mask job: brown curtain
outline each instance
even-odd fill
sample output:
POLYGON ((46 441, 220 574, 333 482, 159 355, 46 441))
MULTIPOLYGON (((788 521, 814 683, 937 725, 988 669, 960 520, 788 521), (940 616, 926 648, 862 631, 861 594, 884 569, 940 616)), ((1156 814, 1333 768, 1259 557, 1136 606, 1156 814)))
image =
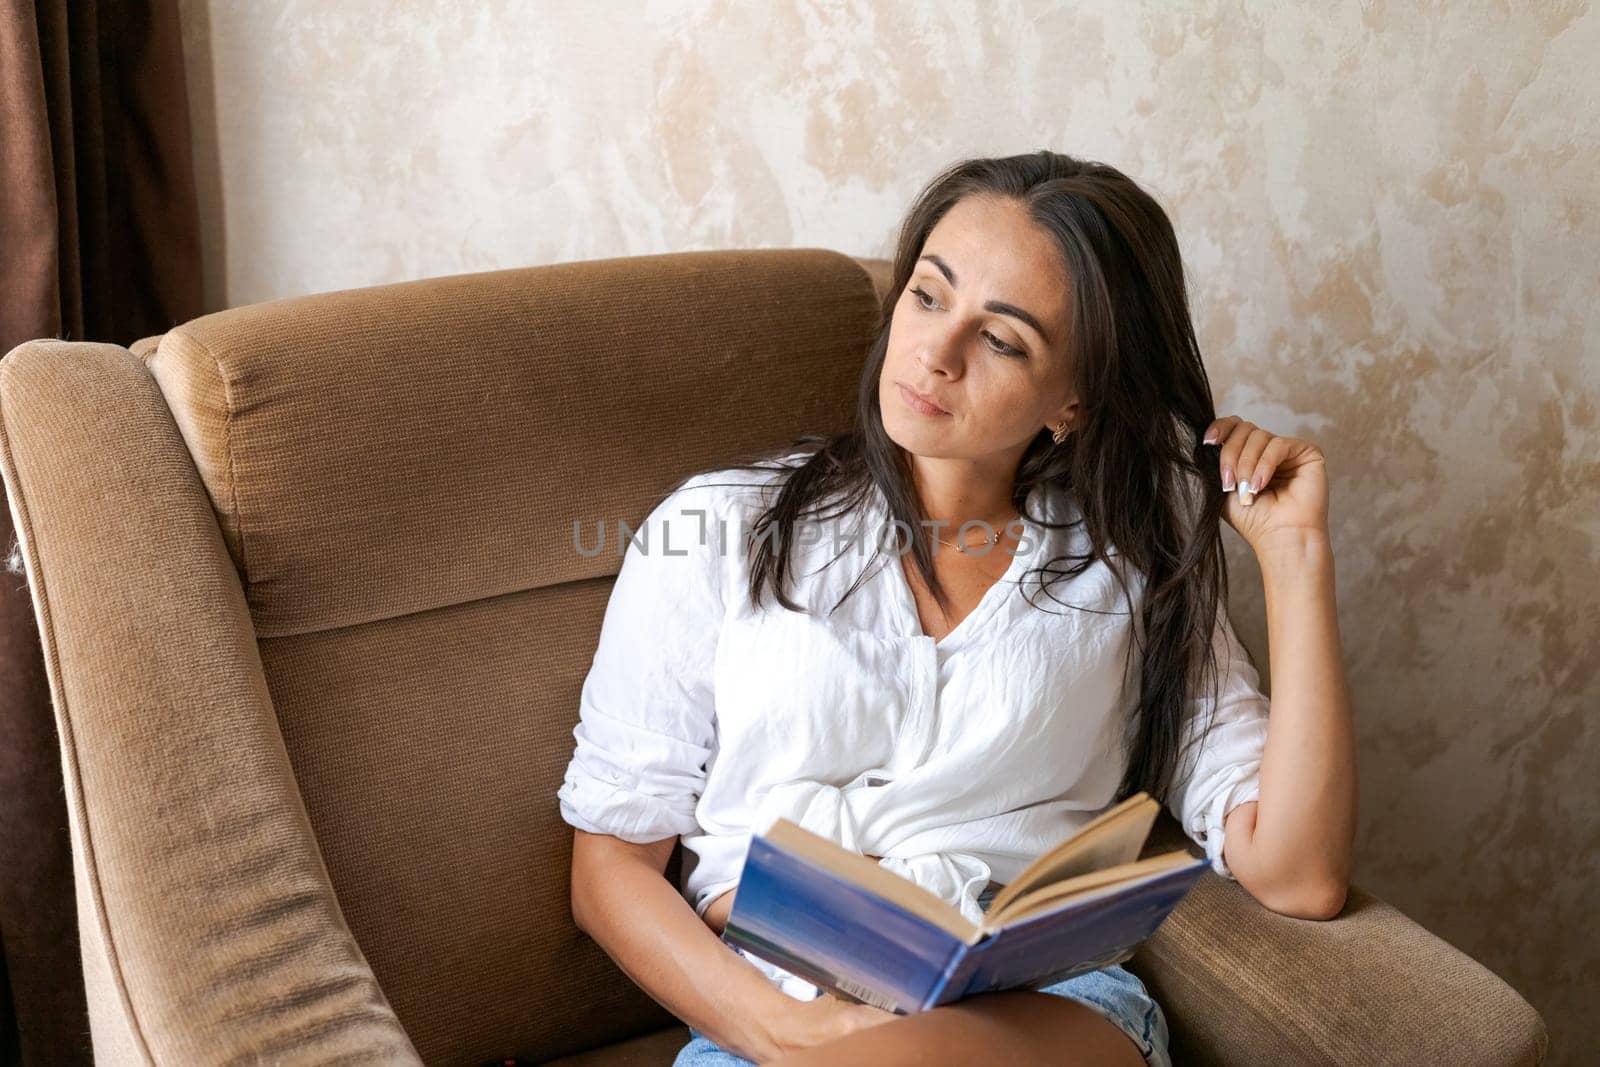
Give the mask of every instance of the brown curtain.
MULTIPOLYGON (((0 0, 0 354, 39 336, 127 344, 202 313, 199 235, 177 0, 0 0)), ((24 577, 0 569, 0 981, 0 1062, 34 1066, 92 1062, 76 926, 71 857, 59 754, 38 632, 24 577)), ((0 510, 0 551, 13 545, 10 507, 0 510)))

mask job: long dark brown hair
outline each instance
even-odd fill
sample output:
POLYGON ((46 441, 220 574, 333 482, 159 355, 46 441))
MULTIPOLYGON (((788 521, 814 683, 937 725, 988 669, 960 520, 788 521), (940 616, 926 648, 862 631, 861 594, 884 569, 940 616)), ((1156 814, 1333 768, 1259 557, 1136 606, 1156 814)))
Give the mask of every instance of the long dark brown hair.
MULTIPOLYGON (((757 608, 766 590, 787 610, 802 611, 786 594, 797 523, 854 513, 874 491, 885 499, 894 530, 926 530, 908 456, 885 432, 879 405, 879 377, 887 352, 890 320, 930 232, 950 208, 969 195, 999 196, 1020 202, 1060 250, 1073 327, 1068 359, 1081 412, 1075 428, 1060 445, 1042 428, 1019 461, 1011 503, 1031 521, 1055 529, 1082 526, 1089 550, 1051 560, 1038 569, 1052 581, 1079 575, 1097 560, 1107 563, 1127 604, 1133 600, 1120 560, 1145 577, 1126 677, 1136 648, 1139 662, 1137 701, 1123 727, 1129 761, 1115 799, 1143 790, 1164 802, 1175 773, 1185 721, 1203 684, 1217 692, 1212 633, 1225 606, 1227 575, 1220 526, 1223 504, 1216 447, 1198 444, 1201 432, 1215 417, 1212 393, 1192 325, 1177 237, 1162 207, 1133 181, 1113 166, 1043 150, 1029 154, 963 160, 942 171, 920 192, 900 228, 891 279, 861 375, 852 429, 834 435, 800 434, 784 447, 684 477, 666 496, 692 478, 727 470, 781 471, 776 498, 749 527, 749 597, 757 608), (1056 525, 1025 511, 1031 491, 1042 484, 1064 489, 1075 499, 1082 519, 1056 525)), ((935 574, 928 537, 911 537, 910 555, 930 594, 948 611, 948 599, 935 574)))

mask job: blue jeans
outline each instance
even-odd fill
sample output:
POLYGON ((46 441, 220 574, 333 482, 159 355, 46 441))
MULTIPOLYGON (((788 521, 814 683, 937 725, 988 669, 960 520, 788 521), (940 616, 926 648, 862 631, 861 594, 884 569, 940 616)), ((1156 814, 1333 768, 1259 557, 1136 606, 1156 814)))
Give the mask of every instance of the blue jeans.
MULTIPOLYGON (((1161 1009, 1150 996, 1140 979, 1119 964, 1088 972, 1042 988, 1040 992, 1069 997, 1077 1000, 1102 1013, 1131 1037, 1151 1067, 1171 1067, 1168 1026, 1161 1009)), ((690 1028, 691 1040, 678 1053, 672 1067, 752 1067, 750 1061, 724 1050, 709 1038, 690 1028)))

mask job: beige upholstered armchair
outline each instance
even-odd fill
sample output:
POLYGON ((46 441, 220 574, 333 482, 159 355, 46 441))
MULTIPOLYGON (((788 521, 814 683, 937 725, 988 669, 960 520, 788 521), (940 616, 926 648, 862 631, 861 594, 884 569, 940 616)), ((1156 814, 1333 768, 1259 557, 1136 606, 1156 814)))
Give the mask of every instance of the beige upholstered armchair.
MULTIPOLYGON (((34 340, 0 361, 0 456, 45 649, 61 742, 94 1046, 103 1064, 475 1063, 510 1055, 567 1063, 668 1064, 688 1034, 570 922, 569 833, 554 796, 571 749, 580 691, 620 555, 574 552, 573 521, 642 520, 644 503, 679 474, 804 429, 841 429, 877 310, 873 269, 828 250, 688 253, 480 273, 282 300, 206 315, 132 346, 34 340)), ((1538 1064, 1547 1043, 1540 1017, 1496 976, 1358 888, 1335 921, 1298 921, 1263 910, 1240 886, 1209 875, 1131 963, 1168 1012, 1180 1064, 1538 1064)), ((1188 843, 1165 814, 1151 850, 1188 843)))

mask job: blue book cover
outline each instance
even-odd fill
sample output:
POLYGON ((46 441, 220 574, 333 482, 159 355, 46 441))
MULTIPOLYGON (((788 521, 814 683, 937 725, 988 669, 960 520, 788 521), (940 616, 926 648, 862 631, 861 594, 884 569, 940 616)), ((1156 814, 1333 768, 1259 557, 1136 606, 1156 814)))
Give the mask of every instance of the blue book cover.
POLYGON ((1185 856, 1186 863, 1129 884, 1005 924, 973 946, 964 946, 941 984, 922 1005, 932 1007, 987 992, 1023 988, 1039 988, 1131 958, 1134 949, 1154 932, 1209 867, 1209 861, 1185 856))
POLYGON ((778 846, 763 835, 752 839, 722 939, 820 986, 859 1001, 902 1013, 915 1010, 930 997, 962 942, 948 930, 861 885, 778 846))
POLYGON ((782 819, 752 838, 722 940, 844 998, 906 1015, 990 991, 1040 987, 1130 958, 1210 866, 1208 861, 1179 851, 1137 860, 1158 806, 1142 792, 1102 815, 1035 862, 994 898, 981 925, 972 924, 951 904, 870 859, 782 819))

